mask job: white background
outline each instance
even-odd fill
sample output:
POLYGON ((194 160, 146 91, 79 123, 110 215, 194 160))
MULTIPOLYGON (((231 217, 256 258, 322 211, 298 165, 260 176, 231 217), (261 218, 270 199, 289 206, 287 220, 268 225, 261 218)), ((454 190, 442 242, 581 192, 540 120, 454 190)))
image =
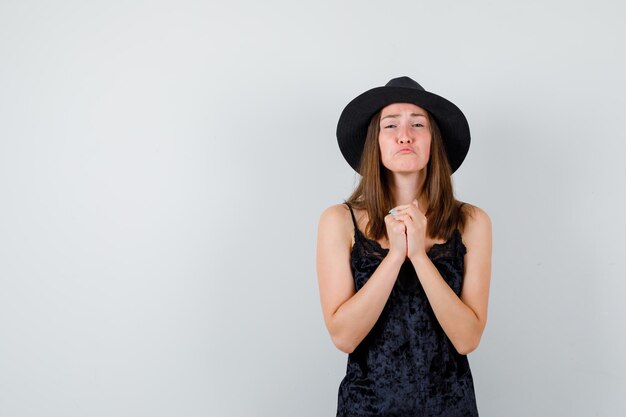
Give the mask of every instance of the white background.
POLYGON ((621 416, 626 408, 626 372, 624 219, 626 74, 624 8, 620 1, 396 1, 392 2, 198 1, 1 1, 0 8, 0 416, 330 416, 335 414, 338 385, 345 372, 346 356, 332 345, 322 320, 315 265, 317 223, 322 210, 347 198, 358 179, 340 154, 334 134, 342 107, 358 94, 403 74, 459 105, 469 120, 473 141, 465 163, 453 176, 457 197, 487 210, 493 222, 493 265, 488 324, 478 349, 469 355, 481 416, 621 416))

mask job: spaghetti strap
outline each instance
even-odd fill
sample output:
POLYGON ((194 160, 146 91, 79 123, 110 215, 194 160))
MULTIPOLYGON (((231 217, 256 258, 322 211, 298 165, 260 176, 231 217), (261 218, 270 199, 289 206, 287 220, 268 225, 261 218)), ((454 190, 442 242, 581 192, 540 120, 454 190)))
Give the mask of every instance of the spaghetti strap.
POLYGON ((344 201, 345 206, 346 204, 350 210, 351 216, 353 221, 354 229, 354 233, 353 233, 355 244, 355 246, 357 242, 361 244, 362 244, 361 239, 361 232, 358 227, 357 221, 352 208, 349 203, 345 202, 344 201))
POLYGON ((345 202, 343 203, 346 204, 350 210, 350 211, 352 218, 355 229, 358 229, 356 219, 352 208, 349 203, 345 202))

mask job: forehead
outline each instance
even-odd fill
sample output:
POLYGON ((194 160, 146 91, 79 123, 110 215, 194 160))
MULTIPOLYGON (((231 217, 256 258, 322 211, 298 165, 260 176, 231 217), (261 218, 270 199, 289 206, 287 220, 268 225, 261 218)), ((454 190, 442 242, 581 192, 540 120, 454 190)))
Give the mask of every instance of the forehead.
POLYGON ((381 117, 391 114, 412 113, 421 113, 426 114, 426 110, 414 104, 410 103, 393 103, 383 108, 381 113, 381 117))

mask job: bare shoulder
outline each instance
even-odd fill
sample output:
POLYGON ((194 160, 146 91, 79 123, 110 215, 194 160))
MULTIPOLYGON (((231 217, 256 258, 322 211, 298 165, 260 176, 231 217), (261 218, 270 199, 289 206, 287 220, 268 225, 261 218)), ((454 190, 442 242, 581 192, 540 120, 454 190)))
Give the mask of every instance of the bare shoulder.
POLYGON ((464 203, 462 209, 468 216, 469 219, 480 222, 485 222, 489 223, 491 222, 490 218, 485 210, 475 205, 468 203, 464 203))
POLYGON ((335 242, 340 241, 347 243, 348 248, 351 243, 351 234, 350 230, 352 222, 349 208, 344 204, 336 204, 328 207, 320 214, 318 229, 318 240, 325 240, 332 237, 335 242))
POLYGON ((350 224, 346 221, 350 220, 350 213, 348 207, 344 204, 335 204, 328 207, 321 213, 320 218, 320 225, 322 224, 326 225, 329 224, 335 227, 340 227, 343 229, 347 229, 346 225, 350 224))
POLYGON ((491 241, 492 223, 490 218, 486 211, 476 205, 465 203, 462 208, 462 209, 467 215, 464 229, 462 235, 465 243, 473 246, 477 243, 484 247, 488 243, 490 247, 491 241))
POLYGON ((325 218, 331 218, 335 220, 340 219, 346 216, 346 214, 349 215, 349 209, 345 204, 341 203, 342 204, 335 204, 328 207, 321 213, 320 219, 325 218))

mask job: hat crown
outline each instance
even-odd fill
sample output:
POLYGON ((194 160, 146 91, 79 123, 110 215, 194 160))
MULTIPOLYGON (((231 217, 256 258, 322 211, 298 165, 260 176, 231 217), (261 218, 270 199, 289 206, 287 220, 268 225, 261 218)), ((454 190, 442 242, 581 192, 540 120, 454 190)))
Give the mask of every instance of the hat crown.
POLYGON ((385 86, 388 87, 396 87, 409 88, 424 91, 426 90, 418 83, 409 77, 404 76, 402 77, 398 77, 390 80, 385 86))

